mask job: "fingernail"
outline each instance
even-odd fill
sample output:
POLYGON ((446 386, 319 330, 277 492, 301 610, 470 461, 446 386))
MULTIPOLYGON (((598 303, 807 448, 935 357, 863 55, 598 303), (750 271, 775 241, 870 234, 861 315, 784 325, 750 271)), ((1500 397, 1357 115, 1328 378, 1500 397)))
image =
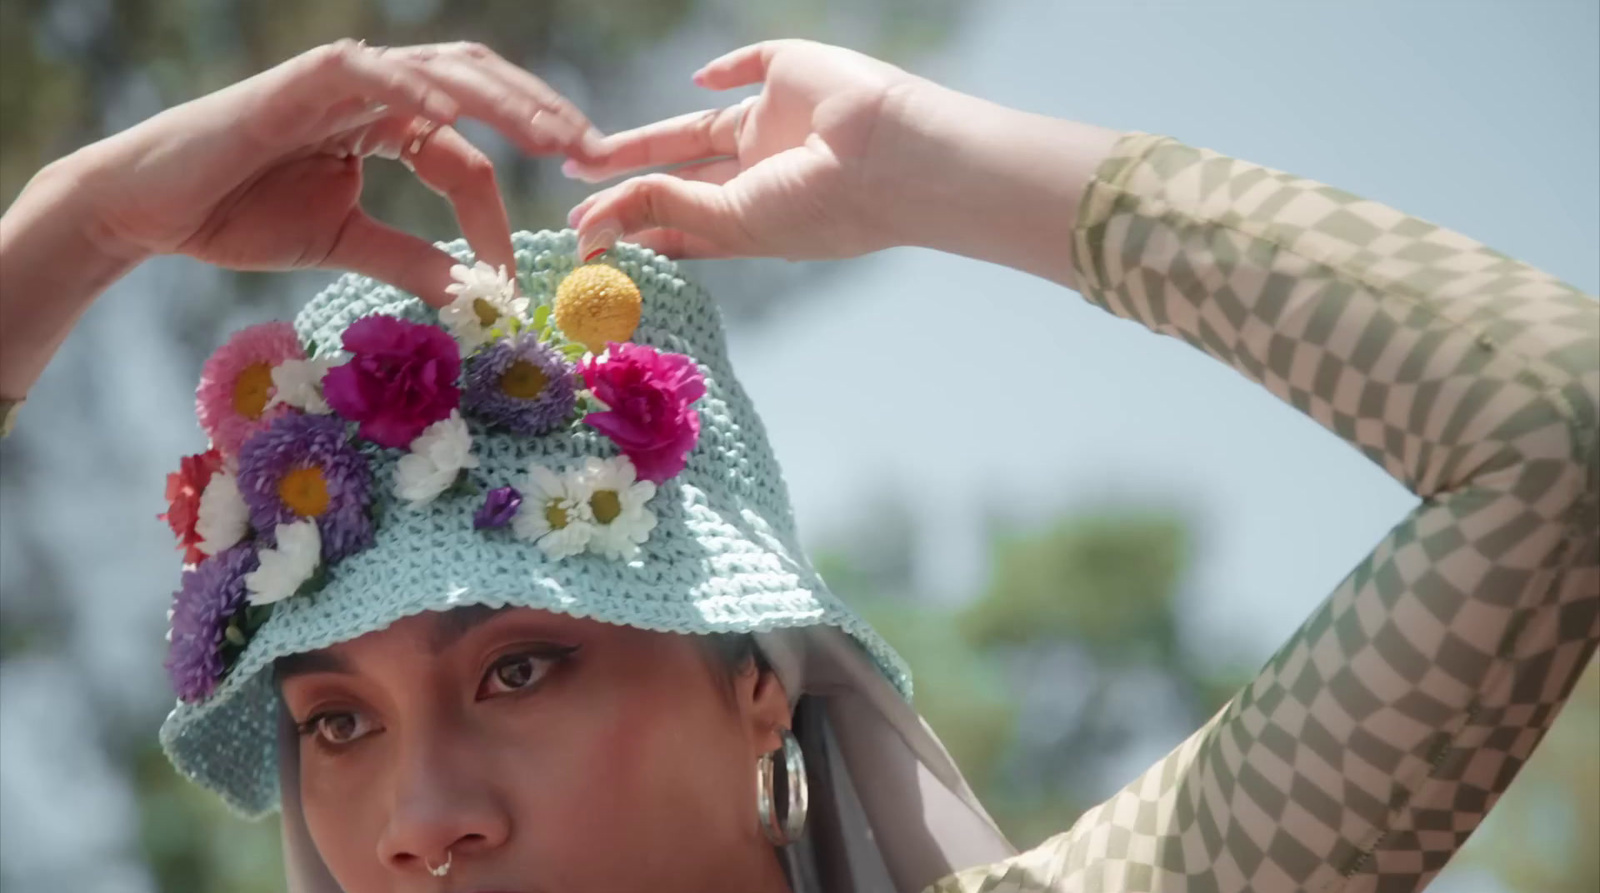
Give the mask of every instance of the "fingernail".
POLYGON ((571 159, 564 161, 561 167, 561 173, 570 179, 584 179, 580 166, 577 161, 571 159))
POLYGON ((567 223, 569 227, 577 227, 582 217, 582 205, 572 207, 567 216, 567 223))
POLYGON ((622 232, 620 225, 614 220, 607 220, 596 224, 589 234, 580 238, 578 246, 578 255, 587 263, 613 247, 622 232))
POLYGON ((598 157, 604 154, 606 149, 606 134, 592 126, 584 132, 579 141, 580 148, 591 157, 598 157))

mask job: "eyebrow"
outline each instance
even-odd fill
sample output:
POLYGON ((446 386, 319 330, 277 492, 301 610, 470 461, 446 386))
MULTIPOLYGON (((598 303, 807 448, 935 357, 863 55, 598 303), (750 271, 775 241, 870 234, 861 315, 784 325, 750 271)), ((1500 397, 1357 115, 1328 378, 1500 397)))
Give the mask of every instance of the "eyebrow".
MULTIPOLYGON (((429 631, 426 644, 427 652, 435 657, 449 648, 469 632, 510 610, 513 606, 490 607, 483 605, 471 605, 438 612, 429 631)), ((280 682, 288 678, 319 673, 354 675, 355 670, 351 662, 343 655, 325 650, 289 654, 277 659, 274 665, 276 679, 280 682)))

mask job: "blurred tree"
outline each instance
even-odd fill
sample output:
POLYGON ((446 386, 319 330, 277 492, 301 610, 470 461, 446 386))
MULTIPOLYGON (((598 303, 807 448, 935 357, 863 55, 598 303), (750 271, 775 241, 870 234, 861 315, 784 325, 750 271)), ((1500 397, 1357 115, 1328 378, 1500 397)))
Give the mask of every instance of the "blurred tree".
POLYGON ((989 583, 956 611, 919 601, 915 594, 915 514, 890 495, 871 500, 845 544, 823 552, 818 566, 833 589, 860 610, 908 660, 917 676, 917 706, 944 741, 995 818, 1019 846, 1031 845, 1069 826, 1082 809, 1107 793, 1107 774, 1131 741, 1179 737, 1222 704, 1247 677, 1235 668, 1211 666, 1195 659, 1181 637, 1177 610, 1190 552, 1185 522, 1177 513, 1128 507, 1063 517, 1045 526, 1006 526, 991 537, 989 583), (1120 709, 1132 696, 1159 707, 1153 711, 1120 709))

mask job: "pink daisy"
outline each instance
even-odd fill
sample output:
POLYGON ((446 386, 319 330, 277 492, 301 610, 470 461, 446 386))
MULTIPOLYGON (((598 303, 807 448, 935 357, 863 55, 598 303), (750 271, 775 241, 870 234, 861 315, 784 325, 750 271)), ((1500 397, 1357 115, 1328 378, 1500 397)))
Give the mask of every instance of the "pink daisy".
POLYGON ((237 332, 208 359, 202 369, 196 404, 199 422, 217 448, 225 455, 236 456, 240 447, 249 436, 267 427, 272 420, 293 410, 282 402, 270 410, 266 408, 274 392, 271 374, 273 367, 286 360, 305 358, 292 323, 277 321, 250 326, 237 332))

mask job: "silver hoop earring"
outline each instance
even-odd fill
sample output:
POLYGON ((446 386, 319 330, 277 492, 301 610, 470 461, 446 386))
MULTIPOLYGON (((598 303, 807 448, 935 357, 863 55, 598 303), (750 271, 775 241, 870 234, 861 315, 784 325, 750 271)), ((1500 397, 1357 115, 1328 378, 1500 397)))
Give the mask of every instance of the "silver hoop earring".
POLYGON ((446 852, 447 857, 445 862, 437 868, 433 867, 425 857, 424 862, 425 866, 431 875, 438 877, 443 877, 447 875, 451 867, 453 859, 453 855, 448 848, 446 852))
POLYGON ((803 832, 808 809, 808 787, 803 756, 798 740, 788 729, 779 728, 778 732, 781 740, 786 774, 787 809, 781 825, 776 815, 774 799, 774 751, 762 755, 758 760, 758 814, 760 823, 768 840, 776 846, 785 846, 797 840, 803 832))

